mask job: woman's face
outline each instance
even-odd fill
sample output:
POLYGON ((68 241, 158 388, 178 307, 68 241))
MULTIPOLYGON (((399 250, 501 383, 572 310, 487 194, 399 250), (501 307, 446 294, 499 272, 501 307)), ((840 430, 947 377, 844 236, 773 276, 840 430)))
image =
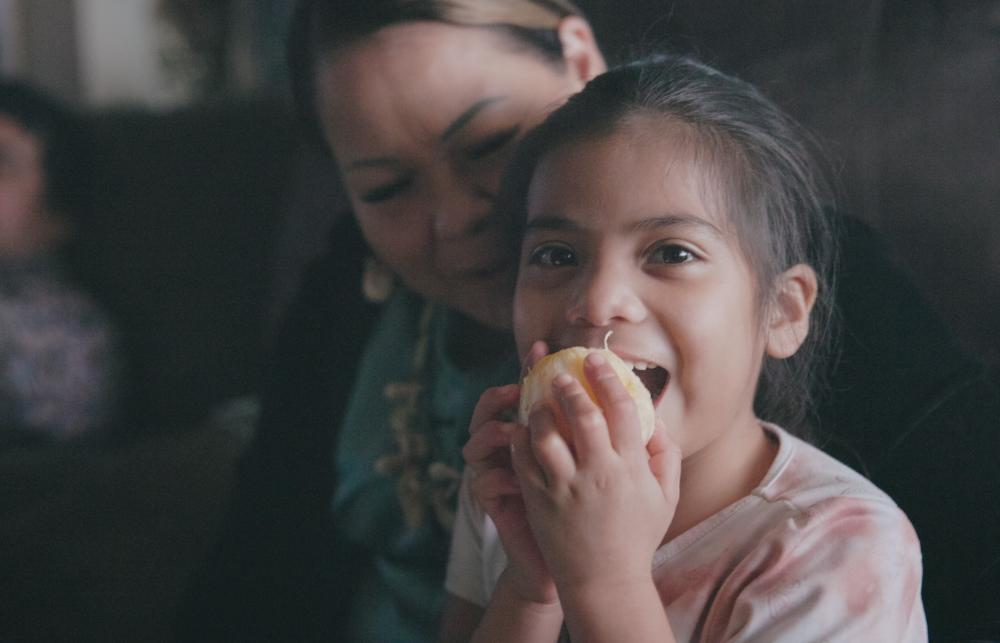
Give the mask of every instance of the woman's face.
POLYGON ((15 121, 0 114, 0 257, 18 257, 31 255, 46 248, 58 235, 59 222, 48 215, 45 206, 45 184, 42 163, 42 144, 37 138, 15 121))
POLYGON ((337 50, 321 59, 317 75, 317 106, 324 133, 338 163, 357 221, 374 251, 411 289, 498 329, 509 327, 511 290, 516 259, 511 250, 506 222, 493 216, 492 207, 503 170, 518 139, 571 94, 581 89, 584 81, 572 66, 561 69, 491 30, 418 21, 384 28, 366 40, 337 50))

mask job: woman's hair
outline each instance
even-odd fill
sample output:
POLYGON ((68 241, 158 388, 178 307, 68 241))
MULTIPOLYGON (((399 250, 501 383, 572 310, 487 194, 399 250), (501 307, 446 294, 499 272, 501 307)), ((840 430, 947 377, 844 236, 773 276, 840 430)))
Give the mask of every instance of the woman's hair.
POLYGON ((619 67, 596 78, 526 137, 515 155, 502 186, 498 206, 518 229, 517 240, 526 219, 527 193, 536 168, 547 153, 563 145, 604 137, 624 127, 639 129, 644 137, 663 136, 666 144, 679 139, 693 152, 693 160, 706 169, 712 187, 719 188, 719 204, 726 213, 754 275, 760 320, 774 301, 779 275, 799 262, 810 265, 816 273, 820 289, 812 312, 808 337, 794 356, 780 361, 765 356, 755 402, 757 416, 805 433, 814 417, 814 399, 824 391, 819 363, 832 352, 833 282, 837 252, 835 226, 828 209, 832 207, 832 192, 817 167, 809 136, 786 114, 751 85, 687 57, 659 55, 619 67))
POLYGON ((42 169, 45 179, 45 199, 54 214, 77 222, 89 214, 92 207, 93 191, 91 147, 87 131, 80 117, 64 104, 37 88, 22 81, 10 79, 0 79, 0 115, 13 121, 37 139, 40 145, 42 157, 42 169))
POLYGON ((572 15, 583 16, 582 12, 569 0, 300 0, 292 19, 288 37, 287 50, 291 87, 297 118, 307 137, 318 142, 324 141, 316 112, 315 97, 316 64, 320 57, 339 48, 365 39, 384 27, 416 21, 430 21, 460 26, 489 28, 505 36, 513 47, 538 55, 541 59, 554 65, 562 65, 562 49, 556 28, 563 18, 572 15))

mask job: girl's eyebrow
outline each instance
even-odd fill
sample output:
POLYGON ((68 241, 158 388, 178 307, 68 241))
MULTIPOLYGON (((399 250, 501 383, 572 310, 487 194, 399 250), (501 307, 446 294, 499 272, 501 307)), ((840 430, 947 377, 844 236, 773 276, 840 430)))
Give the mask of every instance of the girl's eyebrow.
MULTIPOLYGON (((494 103, 507 99, 507 96, 493 96, 483 98, 475 102, 466 109, 447 126, 439 136, 440 142, 445 142, 469 123, 485 108, 494 103)), ((347 164, 344 169, 345 173, 361 169, 376 167, 391 167, 400 165, 400 160, 392 156, 382 156, 355 160, 347 164)))
POLYGON ((571 219, 565 217, 552 215, 544 215, 531 219, 525 226, 525 231, 538 230, 560 231, 561 230, 581 230, 584 228, 571 219))
MULTIPOLYGON (((725 236, 721 229, 711 222, 703 218, 684 214, 667 214, 660 216, 652 217, 629 223, 623 227, 625 231, 631 233, 648 231, 668 227, 690 227, 704 230, 720 238, 725 236)), ((554 231, 579 231, 586 228, 570 218, 556 215, 545 215, 536 217, 528 222, 525 227, 525 231, 539 230, 554 231)))
POLYGON ((675 214, 671 213, 638 221, 628 225, 626 229, 636 232, 642 232, 667 227, 689 227, 701 229, 721 238, 725 236, 722 230, 712 222, 700 217, 684 214, 675 214))

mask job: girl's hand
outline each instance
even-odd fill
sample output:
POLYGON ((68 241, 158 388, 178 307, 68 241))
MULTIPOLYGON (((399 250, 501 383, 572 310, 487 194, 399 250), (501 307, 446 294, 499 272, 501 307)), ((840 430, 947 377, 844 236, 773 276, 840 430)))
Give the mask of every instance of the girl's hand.
MULTIPOLYGON (((508 557, 508 567, 504 574, 505 581, 521 600, 537 603, 554 603, 558 600, 553 582, 546 568, 528 524, 519 483, 511 465, 511 446, 514 433, 526 430, 508 418, 515 417, 519 395, 519 385, 512 385, 488 389, 481 397, 474 411, 470 426, 471 437, 463 449, 463 455, 473 474, 471 492, 495 524, 508 557)), ((548 352, 544 342, 536 342, 524 360, 525 371, 548 352)))
POLYGON ((514 432, 513 461, 531 528, 545 561, 554 578, 565 603, 570 592, 600 591, 605 593, 651 583, 651 557, 661 543, 672 520, 678 499, 680 472, 680 450, 667 437, 660 422, 648 445, 643 445, 636 406, 609 364, 599 355, 589 355, 583 369, 601 406, 595 405, 579 382, 565 374, 556 378, 552 388, 571 431, 573 448, 560 436, 553 413, 542 405, 534 410, 529 421, 529 430, 514 432))

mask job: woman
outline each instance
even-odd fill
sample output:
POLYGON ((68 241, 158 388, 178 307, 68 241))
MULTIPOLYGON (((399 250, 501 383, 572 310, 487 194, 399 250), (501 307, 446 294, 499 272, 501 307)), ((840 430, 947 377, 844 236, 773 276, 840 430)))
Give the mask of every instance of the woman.
POLYGON ((202 588, 222 605, 200 605, 191 637, 224 640, 329 638, 333 640, 425 640, 434 636, 443 599, 443 577, 464 441, 474 404, 483 389, 516 376, 518 365, 509 331, 513 256, 506 227, 491 215, 491 205, 509 154, 519 137, 606 66, 587 22, 575 6, 561 0, 468 1, 328 0, 302 4, 291 37, 296 98, 304 121, 336 158, 355 216, 334 231, 332 251, 311 271, 279 341, 256 440, 240 466, 240 489, 215 568, 233 587, 202 588), (374 254, 368 260, 354 222, 374 254))
MULTIPOLYGON (((442 586, 460 457, 472 408, 482 390, 516 376, 518 366, 508 331, 512 252, 503 222, 490 217, 490 208, 508 153, 523 133, 605 66, 585 18, 565 0, 307 0, 300 8, 290 39, 296 101, 308 130, 327 147, 341 170, 354 214, 334 231, 330 251, 312 267, 284 326, 265 387, 262 418, 255 440, 240 464, 238 490, 218 551, 188 600, 184 635, 199 640, 422 640, 432 638, 444 598, 442 586)), ((818 411, 821 427, 852 426, 860 431, 820 443, 857 469, 865 467, 911 516, 926 548, 948 546, 950 534, 937 519, 949 507, 924 493, 928 478, 906 486, 914 466, 911 418, 928 419, 949 391, 965 390, 974 370, 959 351, 867 229, 849 223, 840 286, 844 295, 845 355, 830 378, 835 395, 818 411)), ((972 572, 969 566, 944 569, 937 581, 945 588, 972 572)), ((933 629, 933 600, 926 601, 933 629)), ((928 583, 936 581, 927 563, 928 583)))

